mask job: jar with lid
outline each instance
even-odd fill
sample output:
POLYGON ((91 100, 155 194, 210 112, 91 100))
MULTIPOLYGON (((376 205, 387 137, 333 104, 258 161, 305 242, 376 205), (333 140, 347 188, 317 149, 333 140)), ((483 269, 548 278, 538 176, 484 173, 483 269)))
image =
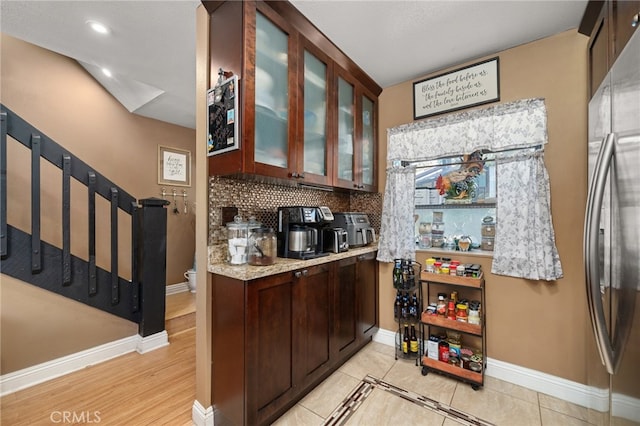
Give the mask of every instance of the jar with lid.
POLYGON ((426 235, 431 234, 431 223, 429 222, 421 222, 419 225, 419 234, 422 235, 426 235))
POLYGON ((445 228, 445 224, 442 222, 436 222, 434 221, 431 226, 431 232, 432 234, 441 236, 444 234, 445 228))
POLYGON ((420 249, 424 249, 431 248, 432 245, 431 240, 431 235, 429 234, 420 234, 418 238, 418 242, 419 246, 420 249))
POLYGON ((248 245, 248 263, 251 265, 261 266, 262 265, 272 265, 275 261, 277 254, 277 241, 275 232, 272 228, 260 227, 253 230, 249 236, 248 245))
POLYGON ((449 300, 448 305, 447 314, 447 318, 451 320, 456 320, 456 315, 455 304, 453 300, 449 300))
POLYGON ((465 252, 469 251, 470 248, 472 244, 472 240, 469 235, 464 235, 459 238, 457 245, 459 250, 465 252))
POLYGON ((432 273, 436 272, 435 271, 435 266, 434 268, 435 260, 434 258, 427 258, 425 262, 425 272, 432 273))
POLYGON ((456 320, 460 322, 468 322, 468 308, 466 304, 460 303, 455 307, 457 308, 456 313, 456 320))
POLYGON ((448 363, 450 354, 449 349, 449 345, 446 341, 442 340, 441 340, 438 345, 439 351, 439 360, 448 363))
POLYGON ((472 301, 469 303, 468 320, 469 324, 474 324, 479 325, 481 321, 480 316, 480 302, 478 301, 472 301))
POLYGON ((438 300, 436 310, 437 314, 441 316, 446 316, 447 310, 447 304, 445 300, 447 294, 443 293, 438 293, 438 300))
POLYGON ((230 264, 235 265, 247 264, 247 250, 249 230, 249 223, 243 221, 241 216, 238 215, 234 217, 234 221, 226 224, 228 241, 228 255, 227 259, 230 264))

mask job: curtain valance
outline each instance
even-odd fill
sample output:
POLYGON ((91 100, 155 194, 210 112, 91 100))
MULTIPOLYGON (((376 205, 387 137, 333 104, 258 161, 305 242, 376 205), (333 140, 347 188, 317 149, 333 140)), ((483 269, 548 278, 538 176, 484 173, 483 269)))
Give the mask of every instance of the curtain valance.
POLYGON ((547 140, 546 108, 543 98, 521 100, 481 109, 467 111, 438 118, 419 121, 395 127, 388 130, 387 160, 421 161, 453 155, 464 155, 480 149, 495 151, 517 148, 522 148, 546 144, 547 140))

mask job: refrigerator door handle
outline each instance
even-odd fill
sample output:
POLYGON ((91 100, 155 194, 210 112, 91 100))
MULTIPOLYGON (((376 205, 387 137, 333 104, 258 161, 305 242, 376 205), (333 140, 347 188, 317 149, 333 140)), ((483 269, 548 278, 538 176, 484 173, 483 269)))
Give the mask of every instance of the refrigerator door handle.
POLYGON ((583 257, 585 268, 587 297, 592 327, 603 365, 610 374, 614 374, 618 364, 617 355, 613 348, 607 327, 600 287, 600 272, 598 250, 598 241, 601 210, 607 178, 614 152, 615 142, 615 133, 610 133, 604 139, 598 155, 589 189, 585 218, 583 257))

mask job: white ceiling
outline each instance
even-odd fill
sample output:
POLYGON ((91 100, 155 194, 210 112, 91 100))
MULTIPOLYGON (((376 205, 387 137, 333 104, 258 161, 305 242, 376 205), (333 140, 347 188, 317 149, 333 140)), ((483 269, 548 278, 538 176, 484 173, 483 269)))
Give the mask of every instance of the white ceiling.
MULTIPOLYGON (((195 9, 201 3, 197 0, 151 1, 64 1, 0 0, 0 30, 5 33, 75 59, 131 112, 187 127, 195 128, 195 9), (87 19, 101 21, 112 30, 108 37, 91 32, 86 24, 87 19), (113 78, 106 78, 99 70, 107 66, 113 73, 113 78)), ((291 0, 294 5, 383 88, 521 44, 578 27, 588 0, 518 1, 351 0, 291 0)))

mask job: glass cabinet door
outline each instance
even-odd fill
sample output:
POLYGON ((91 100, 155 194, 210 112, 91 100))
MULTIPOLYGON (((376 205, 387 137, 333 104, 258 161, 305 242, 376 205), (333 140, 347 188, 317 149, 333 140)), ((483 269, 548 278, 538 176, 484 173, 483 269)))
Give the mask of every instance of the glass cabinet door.
POLYGON ((374 174, 374 158, 375 154, 374 145, 374 102, 366 96, 362 96, 362 139, 361 148, 362 184, 367 185, 373 185, 375 177, 374 174))
POLYGON ((289 120, 288 107, 289 103, 288 92, 288 35, 274 24, 261 13, 257 13, 256 20, 255 100, 255 148, 254 157, 256 162, 283 168, 288 168, 288 136, 289 120))
POLYGON ((338 78, 338 138, 337 175, 339 179, 353 181, 354 179, 354 141, 355 137, 354 114, 355 107, 354 102, 354 86, 349 83, 342 78, 338 78))
POLYGON ((304 142, 303 167, 304 172, 323 176, 327 176, 327 65, 305 49, 304 54, 304 130, 303 140, 304 142))

